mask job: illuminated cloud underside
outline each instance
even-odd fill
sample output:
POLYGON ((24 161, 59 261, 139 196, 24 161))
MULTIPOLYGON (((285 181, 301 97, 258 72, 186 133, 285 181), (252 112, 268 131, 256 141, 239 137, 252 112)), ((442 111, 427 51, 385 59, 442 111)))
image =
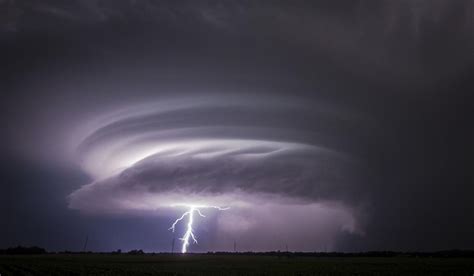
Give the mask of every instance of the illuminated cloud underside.
MULTIPOLYGON (((302 212, 310 210, 312 205, 317 204, 319 210, 340 210, 346 218, 339 226, 342 230, 358 231, 353 217, 357 203, 348 196, 357 176, 354 169, 357 163, 351 156, 314 141, 324 140, 320 133, 307 131, 309 125, 319 123, 324 131, 333 119, 335 111, 311 109, 300 103, 280 101, 267 102, 265 108, 259 108, 259 101, 240 99, 236 101, 226 102, 219 98, 211 98, 195 102, 176 101, 169 103, 143 105, 136 108, 119 111, 105 116, 95 122, 90 122, 81 131, 82 137, 76 140, 78 156, 83 168, 93 178, 93 182, 82 187, 70 195, 70 207, 88 212, 119 213, 123 212, 152 211, 165 212, 174 204, 232 206, 232 211, 226 212, 228 217, 261 205, 292 206, 302 212)), ((257 213, 246 217, 247 222, 256 218, 257 213)))

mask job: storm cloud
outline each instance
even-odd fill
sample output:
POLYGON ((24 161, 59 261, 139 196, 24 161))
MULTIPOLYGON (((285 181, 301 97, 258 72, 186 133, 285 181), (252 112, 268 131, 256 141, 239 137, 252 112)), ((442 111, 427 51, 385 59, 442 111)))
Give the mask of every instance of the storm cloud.
MULTIPOLYGON (((219 217, 219 225, 230 225, 229 219, 235 220, 236 215, 244 225, 263 220, 268 213, 260 211, 261 206, 272 205, 271 209, 285 209, 305 212, 315 208, 320 211, 312 214, 314 224, 334 224, 335 229, 344 227, 348 231, 363 231, 358 216, 363 215, 362 205, 366 203, 368 194, 358 193, 364 183, 361 178, 365 169, 362 161, 344 150, 344 144, 350 139, 337 139, 343 132, 354 141, 361 137, 354 130, 368 127, 362 116, 321 102, 305 102, 289 97, 284 98, 264 96, 254 97, 240 95, 214 96, 192 99, 169 99, 153 104, 146 104, 106 114, 76 130, 86 134, 78 143, 76 150, 81 165, 95 181, 82 187, 70 195, 70 207, 89 213, 130 213, 154 211, 158 214, 167 213, 175 204, 185 204, 229 206, 231 215, 219 217), (329 212, 342 212, 344 218, 329 216, 329 212)), ((298 219, 294 216, 294 227, 287 227, 293 235, 302 231, 297 225, 308 218, 302 216, 298 219)), ((279 219, 256 226, 262 231, 271 231, 279 219)), ((236 227, 231 232, 240 229, 251 236, 256 232, 236 227)), ((310 231, 305 238, 315 233, 310 231)))
POLYGON ((336 140, 340 133, 352 134, 357 124, 363 125, 330 107, 318 108, 318 104, 308 105, 288 98, 283 101, 254 98, 226 98, 215 96, 210 98, 190 100, 169 101, 153 105, 147 105, 117 112, 113 115, 104 115, 105 120, 95 122, 99 126, 78 144, 77 152, 84 168, 96 181, 73 194, 73 206, 89 206, 79 202, 91 197, 104 204, 104 198, 111 197, 117 202, 115 189, 120 191, 136 189, 158 194, 179 191, 185 196, 189 194, 219 194, 227 192, 239 191, 251 194, 255 192, 274 193, 280 196, 310 199, 349 198, 352 190, 360 184, 356 175, 358 160, 343 150, 336 140), (320 127, 314 128, 316 122, 320 127))

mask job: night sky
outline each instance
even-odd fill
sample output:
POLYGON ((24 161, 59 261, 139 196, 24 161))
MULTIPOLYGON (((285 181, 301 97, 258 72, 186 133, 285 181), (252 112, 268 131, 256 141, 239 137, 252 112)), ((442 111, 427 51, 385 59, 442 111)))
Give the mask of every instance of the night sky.
POLYGON ((185 230, 184 223, 173 233, 167 229, 185 210, 172 204, 201 204, 231 207, 224 211, 204 209, 205 218, 196 217, 195 233, 200 243, 190 245, 189 252, 233 250, 234 240, 241 251, 293 250, 302 251, 336 251, 474 249, 474 1, 427 0, 423 1, 180 1, 100 0, 66 1, 0 0, 0 118, 2 127, 0 149, 0 248, 19 245, 44 247, 49 250, 82 250, 85 238, 90 238, 86 250, 99 251, 142 249, 146 251, 169 251, 173 237, 179 238, 185 230))

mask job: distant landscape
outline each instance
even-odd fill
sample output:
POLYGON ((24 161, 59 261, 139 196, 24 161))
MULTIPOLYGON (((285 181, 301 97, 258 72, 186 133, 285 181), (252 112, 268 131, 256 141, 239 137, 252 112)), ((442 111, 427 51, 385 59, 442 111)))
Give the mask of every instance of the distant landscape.
POLYGON ((109 252, 50 252, 38 247, 17 247, 0 250, 0 275, 7 275, 472 275, 474 271, 474 251, 457 250, 433 252, 402 252, 380 251, 352 253, 332 252, 221 252, 195 253, 146 253, 139 249, 123 253, 119 251, 109 252))

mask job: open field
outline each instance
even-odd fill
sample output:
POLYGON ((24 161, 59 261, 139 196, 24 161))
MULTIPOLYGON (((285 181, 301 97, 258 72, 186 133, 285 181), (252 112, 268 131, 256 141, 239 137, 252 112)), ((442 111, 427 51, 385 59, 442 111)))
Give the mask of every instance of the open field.
POLYGON ((470 275, 474 274, 474 259, 470 258, 390 257, 291 257, 236 255, 209 255, 201 254, 179 255, 134 255, 80 254, 69 255, 63 254, 52 254, 48 255, 7 256, 0 256, 0 276, 15 275, 470 275))

